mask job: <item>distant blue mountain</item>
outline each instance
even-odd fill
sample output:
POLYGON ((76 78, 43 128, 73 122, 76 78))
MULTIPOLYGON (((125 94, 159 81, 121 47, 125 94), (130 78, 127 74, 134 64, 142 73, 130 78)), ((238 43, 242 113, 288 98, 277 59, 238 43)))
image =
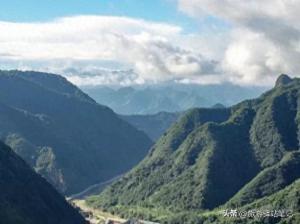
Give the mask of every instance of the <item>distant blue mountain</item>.
POLYGON ((181 114, 182 113, 178 113, 160 112, 159 113, 151 115, 120 115, 121 118, 129 123, 138 129, 144 132, 155 142, 164 134, 171 125, 177 121, 181 114))
POLYGON ((171 84, 166 85, 137 86, 117 88, 111 88, 106 86, 86 87, 88 86, 82 87, 83 91, 85 92, 93 98, 99 103, 110 107, 117 113, 126 115, 135 114, 153 114, 164 111, 165 112, 175 112, 184 111, 191 108, 198 107, 211 107, 219 103, 225 106, 230 106, 245 99, 255 98, 261 94, 266 89, 261 87, 242 87, 230 84, 214 85, 199 85, 171 84))

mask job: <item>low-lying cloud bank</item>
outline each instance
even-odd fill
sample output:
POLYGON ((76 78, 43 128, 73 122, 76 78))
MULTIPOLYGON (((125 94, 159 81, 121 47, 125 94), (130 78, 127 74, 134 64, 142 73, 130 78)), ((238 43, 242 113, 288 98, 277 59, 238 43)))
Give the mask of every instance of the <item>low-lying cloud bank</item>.
MULTIPOLYGON (((166 81, 174 79, 191 78, 196 78, 202 74, 216 74, 216 63, 206 58, 197 51, 192 51, 177 44, 189 36, 182 33, 182 29, 178 26, 160 23, 149 22, 142 20, 123 17, 85 16, 78 16, 73 17, 63 18, 48 22, 40 23, 20 23, 0 22, 0 59, 9 64, 19 63, 17 67, 26 69, 31 67, 34 64, 37 69, 54 71, 59 70, 63 71, 73 67, 79 70, 86 70, 87 67, 95 67, 100 62, 111 61, 122 64, 128 68, 132 68, 138 76, 130 80, 135 83, 141 83, 149 81, 155 82, 166 81)), ((104 84, 110 80, 104 80, 103 73, 101 74, 104 84)), ((94 73, 98 69, 93 69, 94 73)), ((102 70, 100 65, 99 70, 102 70)))
POLYGON ((242 1, 238 0, 178 0, 178 9, 201 22, 203 18, 213 17, 230 24, 230 29, 223 31, 213 30, 207 33, 199 32, 187 33, 180 26, 164 23, 160 23, 124 17, 102 16, 78 16, 62 18, 47 22, 33 23, 22 23, 0 22, 0 60, 1 68, 31 69, 63 73, 73 82, 78 85, 101 85, 118 84, 125 85, 163 82, 170 81, 185 83, 199 83, 203 84, 229 82, 244 85, 271 85, 279 73, 288 73, 296 76, 300 69, 300 65, 298 61, 300 57, 300 28, 299 19, 300 2, 291 0, 242 1), (107 64, 113 70, 107 70, 107 64))

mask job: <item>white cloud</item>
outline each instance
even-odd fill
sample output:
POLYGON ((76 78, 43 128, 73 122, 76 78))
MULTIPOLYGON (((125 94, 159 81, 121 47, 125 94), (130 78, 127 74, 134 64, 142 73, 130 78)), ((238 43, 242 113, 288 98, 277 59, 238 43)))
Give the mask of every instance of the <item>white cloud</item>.
POLYGON ((289 73, 296 76, 300 70, 300 66, 298 60, 300 56, 300 26, 299 22, 300 16, 300 1, 292 0, 254 0, 250 1, 232 0, 226 0, 222 1, 216 0, 178 0, 179 9, 187 13, 192 16, 201 18, 204 16, 211 15, 230 22, 233 27, 230 41, 225 52, 222 62, 222 68, 224 72, 228 74, 227 79, 240 84, 271 84, 279 73, 289 73))
POLYGON ((209 16, 215 17, 230 24, 231 29, 218 32, 217 28, 205 33, 187 33, 179 26, 124 17, 94 16, 81 16, 62 18, 48 22, 34 23, 18 23, 0 22, 0 63, 19 68, 31 68, 53 72, 65 72, 70 80, 79 85, 98 84, 120 84, 125 85, 149 82, 173 81, 188 83, 218 83, 227 81, 244 85, 272 85, 277 76, 281 73, 296 75, 300 69, 300 25, 299 21, 300 1, 290 0, 254 0, 250 1, 232 0, 177 0, 179 9, 203 22, 202 18, 209 16), (102 67, 107 62, 111 62, 125 72, 103 72, 102 67), (85 77, 77 73, 72 75, 66 72, 73 68, 84 73, 85 77))
POLYGON ((78 84, 97 83, 102 84, 106 84, 118 82, 123 83, 141 83, 149 81, 154 82, 182 79, 199 79, 203 75, 210 75, 215 73, 216 62, 212 62, 201 54, 201 49, 193 49, 193 43, 189 44, 184 41, 189 36, 183 33, 181 27, 169 24, 149 22, 142 20, 123 17, 88 16, 78 16, 73 17, 63 18, 48 22, 34 23, 22 23, 0 22, 0 60, 8 64, 19 65, 18 68, 27 68, 34 64, 36 69, 56 72, 65 70, 73 67, 79 70, 85 67, 89 67, 102 61, 112 61, 125 65, 129 68, 133 68, 136 75, 128 77, 113 76, 111 73, 99 73, 99 77, 95 81, 95 76, 85 78, 73 76, 72 81, 78 84))
POLYGON ((73 69, 75 68, 65 70, 66 78, 71 82, 79 86, 88 86, 109 85, 115 85, 128 86, 134 84, 145 84, 145 80, 132 70, 113 70, 104 68, 94 67, 86 67, 82 68, 73 69))

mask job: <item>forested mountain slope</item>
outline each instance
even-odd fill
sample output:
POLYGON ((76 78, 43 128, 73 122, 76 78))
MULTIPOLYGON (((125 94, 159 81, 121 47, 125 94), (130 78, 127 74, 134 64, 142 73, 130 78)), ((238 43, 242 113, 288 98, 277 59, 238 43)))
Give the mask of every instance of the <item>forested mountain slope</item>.
POLYGON ((110 186, 99 196, 91 197, 88 202, 93 206, 100 207, 121 213, 142 216, 148 216, 161 221, 166 214, 175 214, 179 212, 185 212, 211 210, 225 204, 229 206, 240 206, 251 203, 263 197, 267 197, 276 193, 300 178, 299 134, 300 116, 300 79, 291 79, 285 75, 281 75, 276 83, 276 87, 254 100, 248 100, 229 108, 199 109, 190 110, 161 137, 144 160, 123 178, 110 186), (150 212, 153 210, 165 211, 160 214, 150 212))
POLYGON ((147 153, 152 141, 143 133, 121 119, 110 109, 97 103, 65 79, 56 75, 33 72, 7 71, 0 71, 0 138, 4 141, 39 173, 63 193, 69 194, 78 192, 91 185, 111 178, 125 172, 141 160, 147 153))
POLYGON ((0 219, 0 223, 7 224, 81 224, 86 223, 81 215, 72 207, 65 200, 46 180, 37 174, 20 158, 7 146, 0 142, 0 219))

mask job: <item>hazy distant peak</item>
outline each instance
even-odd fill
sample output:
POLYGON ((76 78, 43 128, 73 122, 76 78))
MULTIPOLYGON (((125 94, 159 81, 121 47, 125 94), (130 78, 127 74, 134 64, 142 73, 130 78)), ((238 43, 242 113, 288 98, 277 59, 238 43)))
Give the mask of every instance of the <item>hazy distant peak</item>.
POLYGON ((278 86, 285 85, 290 83, 294 80, 293 79, 289 77, 289 76, 285 74, 282 74, 277 78, 275 86, 277 87, 278 86))
POLYGON ((217 103, 213 105, 212 108, 218 108, 223 109, 221 108, 226 108, 226 106, 220 103, 217 103))
POLYGON ((136 90, 134 88, 129 86, 130 87, 123 87, 119 89, 118 90, 117 92, 121 94, 129 94, 134 92, 136 90))

